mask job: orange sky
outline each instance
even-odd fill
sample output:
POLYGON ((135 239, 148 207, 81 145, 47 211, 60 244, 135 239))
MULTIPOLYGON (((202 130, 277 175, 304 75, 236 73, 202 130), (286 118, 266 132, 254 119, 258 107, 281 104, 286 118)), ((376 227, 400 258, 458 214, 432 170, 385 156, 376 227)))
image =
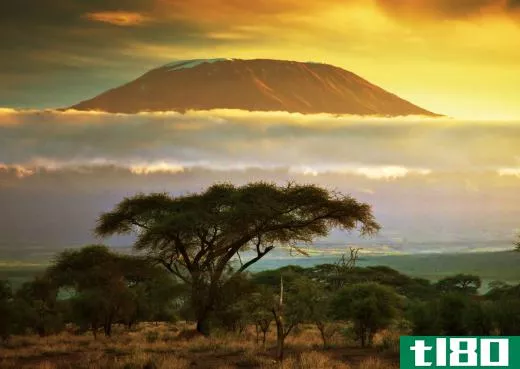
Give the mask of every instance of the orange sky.
POLYGON ((236 58, 268 58, 323 62, 343 67, 396 94, 429 110, 463 119, 520 119, 518 92, 520 84, 520 9, 519 0, 332 0, 326 1, 304 0, 283 0, 275 1, 205 0, 95 1, 73 6, 66 0, 43 0, 39 9, 28 12, 14 4, 0 18, 3 22, 0 31, 17 30, 0 55, 0 76, 6 83, 0 93, 0 106, 43 105, 61 106, 74 103, 134 78, 148 69, 176 59, 225 57, 236 58), (55 95, 46 96, 50 87, 55 95), (23 21, 27 31, 20 31, 23 21))
MULTIPOLYGON (((441 1, 393 1, 401 4, 401 9, 389 9, 370 1, 338 2, 317 8, 315 1, 308 1, 310 6, 282 12, 275 18, 269 14, 251 15, 219 32, 212 32, 213 37, 234 38, 238 41, 247 37, 262 41, 236 47, 225 46, 216 50, 219 56, 248 58, 259 57, 320 61, 344 67, 417 104, 431 110, 459 118, 474 118, 514 119, 520 117, 520 106, 518 99, 520 80, 520 19, 496 5, 469 14, 450 14, 437 9, 433 5, 441 1)), ((229 20, 221 18, 209 8, 209 12, 217 22, 229 20)), ((477 4, 479 0, 473 0, 465 3, 477 4)), ((204 49, 197 56, 205 55, 204 49)))

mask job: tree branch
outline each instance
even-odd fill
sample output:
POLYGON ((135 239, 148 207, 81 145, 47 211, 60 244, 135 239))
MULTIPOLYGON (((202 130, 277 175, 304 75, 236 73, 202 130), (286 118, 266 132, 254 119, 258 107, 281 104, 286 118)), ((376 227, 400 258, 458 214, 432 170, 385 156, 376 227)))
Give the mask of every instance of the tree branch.
POLYGON ((134 219, 132 219, 131 218, 130 223, 138 227, 148 230, 150 230, 150 227, 145 225, 146 224, 141 223, 134 219))
POLYGON ((183 259, 187 269, 191 272, 193 271, 192 263, 190 259, 186 249, 178 236, 175 236, 176 245, 176 249, 179 250, 180 253, 183 259))
POLYGON ((242 258, 241 257, 239 251, 237 251, 237 254, 241 267, 243 266, 242 258))
POLYGON ((266 247, 262 252, 259 247, 258 245, 257 248, 257 256, 253 258, 241 266, 241 268, 236 273, 240 273, 244 271, 250 266, 258 261, 275 248, 272 244, 271 246, 266 247))
POLYGON ((284 337, 285 338, 289 335, 293 328, 297 326, 299 324, 297 323, 293 323, 288 326, 286 331, 282 333, 284 334, 284 337))

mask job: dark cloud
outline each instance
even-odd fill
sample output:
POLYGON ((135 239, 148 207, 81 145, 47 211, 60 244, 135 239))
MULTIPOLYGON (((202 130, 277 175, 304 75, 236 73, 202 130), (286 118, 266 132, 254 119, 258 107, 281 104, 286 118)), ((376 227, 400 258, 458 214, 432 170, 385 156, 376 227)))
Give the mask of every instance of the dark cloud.
POLYGON ((520 0, 508 0, 508 2, 507 3, 510 8, 515 9, 519 7, 520 7, 520 0))
POLYGON ((158 2, 141 0, 123 1, 88 1, 48 0, 36 1, 3 1, 0 6, 0 32, 3 36, 0 40, 0 76, 2 80, 0 91, 0 106, 34 106, 38 107, 61 106, 73 103, 136 77, 159 64, 171 61, 152 52, 139 52, 139 45, 144 46, 172 48, 178 47, 189 48, 210 47, 233 41, 208 38, 206 29, 196 21, 179 17, 170 17, 166 14, 158 12, 158 2), (134 12, 152 21, 142 26, 119 26, 112 23, 93 20, 89 15, 104 12, 134 12))
POLYGON ((3 22, 15 22, 21 24, 44 24, 51 25, 74 24, 81 20, 81 15, 91 12, 104 11, 119 11, 123 10, 127 11, 146 12, 154 11, 155 5, 155 1, 143 0, 91 0, 87 1, 75 0, 40 0, 37 2, 30 0, 19 0, 15 1, 3 1, 0 10, 0 20, 3 22))

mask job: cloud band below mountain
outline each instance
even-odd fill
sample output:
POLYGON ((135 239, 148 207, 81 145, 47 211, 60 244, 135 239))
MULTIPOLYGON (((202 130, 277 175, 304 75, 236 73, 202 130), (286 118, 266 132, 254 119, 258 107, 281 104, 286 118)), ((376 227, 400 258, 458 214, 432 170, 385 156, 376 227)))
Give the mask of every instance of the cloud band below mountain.
POLYGON ((495 170, 510 175, 520 164, 520 125, 513 122, 467 122, 448 119, 357 117, 353 116, 309 115, 221 110, 181 114, 173 112, 145 113, 134 115, 68 111, 22 111, 3 109, 0 113, 0 164, 29 169, 39 167, 56 170, 62 167, 113 165, 125 167, 142 174, 159 171, 176 171, 192 167, 203 167, 217 170, 283 167, 313 175, 329 172, 355 173, 374 178, 400 177, 410 173, 428 174, 434 171, 463 171, 495 170))

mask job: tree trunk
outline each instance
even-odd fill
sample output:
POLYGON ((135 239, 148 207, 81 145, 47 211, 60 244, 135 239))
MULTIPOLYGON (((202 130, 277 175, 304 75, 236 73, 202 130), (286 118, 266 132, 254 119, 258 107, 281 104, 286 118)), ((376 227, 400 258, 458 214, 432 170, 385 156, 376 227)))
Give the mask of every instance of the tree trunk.
POLYGON ((283 332, 277 332, 277 359, 281 362, 283 361, 284 357, 284 344, 285 338, 283 332))
POLYGON ((363 349, 366 345, 366 332, 364 328, 362 328, 360 330, 361 342, 361 346, 363 349))
POLYGON ((45 328, 42 326, 37 326, 36 330, 38 334, 40 337, 44 337, 46 332, 45 333, 45 328))
POLYGON ((239 335, 243 335, 247 327, 247 325, 245 324, 239 323, 239 335))
POLYGON ((195 309, 196 329, 198 332, 205 336, 209 336, 211 331, 210 322, 210 317, 216 294, 216 285, 208 286, 199 281, 194 283, 192 287, 191 303, 193 308, 195 309))
POLYGON ((368 334, 368 346, 371 347, 373 346, 374 332, 373 334, 371 330, 370 330, 368 334))
POLYGON ((95 341, 97 339, 98 325, 98 323, 96 322, 92 322, 91 325, 91 327, 95 341))
POLYGON ((111 336, 112 328, 112 321, 109 317, 109 319, 105 320, 104 327, 104 333, 106 337, 110 337, 111 336))
POLYGON ((275 318, 275 320, 277 331, 277 358, 280 362, 283 361, 284 355, 284 343, 286 335, 285 334, 283 318, 280 316, 273 310, 273 314, 275 318))
POLYGON ((324 329, 320 329, 320 332, 323 344, 323 349, 327 349, 328 348, 328 344, 326 335, 324 329))
POLYGON ((259 329, 262 333, 263 334, 262 339, 262 345, 263 349, 265 349, 266 343, 266 337, 270 327, 270 321, 266 319, 262 319, 264 320, 260 320, 257 322, 259 329))
POLYGON ((202 314, 199 316, 197 318, 196 330, 205 336, 209 336, 210 334, 210 326, 209 315, 207 312, 206 314, 202 314))

